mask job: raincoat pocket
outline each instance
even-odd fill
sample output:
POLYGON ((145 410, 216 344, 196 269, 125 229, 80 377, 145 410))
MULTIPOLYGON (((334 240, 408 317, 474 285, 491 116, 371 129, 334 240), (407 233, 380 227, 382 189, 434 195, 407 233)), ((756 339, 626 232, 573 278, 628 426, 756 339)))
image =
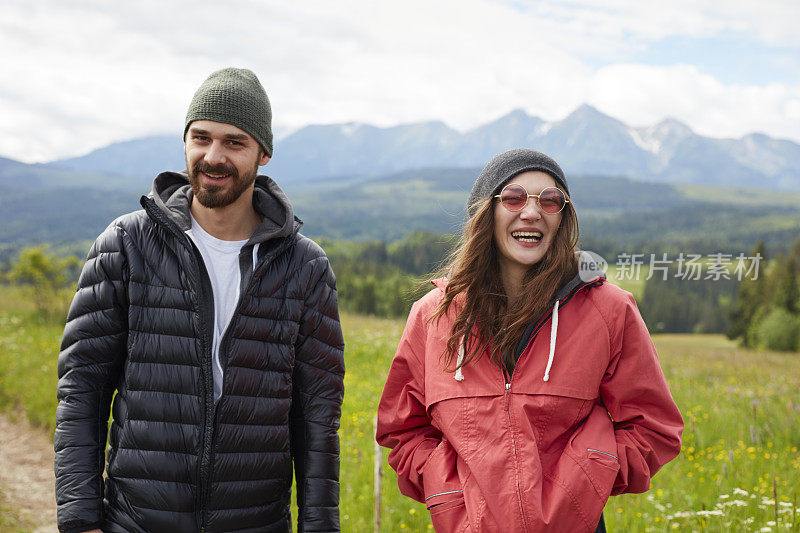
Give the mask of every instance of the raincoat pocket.
POLYGON ((435 531, 439 533, 462 532, 471 531, 463 495, 463 491, 457 491, 447 496, 453 498, 433 505, 429 507, 432 523, 435 531))
POLYGON ((611 420, 601 405, 597 404, 580 428, 575 433, 551 471, 544 474, 551 495, 548 499, 549 508, 545 514, 549 516, 565 516, 573 513, 579 517, 587 531, 594 531, 603 509, 609 497, 619 470, 619 465, 616 455, 616 444, 611 420))
POLYGON ((467 514, 462 486, 457 473, 457 454, 448 441, 443 439, 429 457, 423 468, 423 483, 425 491, 425 503, 430 512, 432 521, 435 531, 439 532, 470 531, 469 519, 467 514))
POLYGON ((589 464, 588 473, 599 496, 605 503, 609 497, 620 467, 618 457, 610 452, 587 447, 586 456, 589 464))

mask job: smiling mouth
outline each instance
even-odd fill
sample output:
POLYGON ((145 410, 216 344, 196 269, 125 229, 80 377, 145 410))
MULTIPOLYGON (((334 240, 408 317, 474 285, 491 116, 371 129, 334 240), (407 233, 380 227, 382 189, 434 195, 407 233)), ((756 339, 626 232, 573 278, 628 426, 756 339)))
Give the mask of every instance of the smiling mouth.
POLYGON ((208 178, 214 181, 220 181, 230 176, 228 175, 230 174, 217 174, 205 172, 202 173, 208 178))
POLYGON ((540 242, 543 236, 542 233, 537 231, 535 232, 516 231, 511 233, 511 235, 515 240, 526 243, 536 243, 540 242))

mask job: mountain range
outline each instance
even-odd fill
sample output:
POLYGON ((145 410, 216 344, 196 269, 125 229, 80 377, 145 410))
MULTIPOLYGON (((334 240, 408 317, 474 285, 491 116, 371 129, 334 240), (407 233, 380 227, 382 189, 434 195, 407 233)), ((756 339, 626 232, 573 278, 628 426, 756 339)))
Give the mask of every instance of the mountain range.
MULTIPOLYGON (((354 240, 380 240, 391 242, 417 230, 445 233, 457 232, 463 222, 466 197, 482 166, 494 155, 512 147, 529 146, 553 155, 566 169, 586 244, 608 250, 724 252, 748 251, 761 239, 773 250, 784 250, 800 233, 800 145, 754 133, 739 139, 714 139, 698 135, 682 123, 669 119, 650 127, 634 128, 584 105, 563 120, 550 123, 519 110, 463 134, 438 121, 385 128, 355 123, 305 127, 276 141, 274 157, 262 171, 275 178, 287 193, 309 236, 354 240)), ((119 215, 139 208, 139 195, 149 192, 153 178, 159 171, 184 169, 182 140, 179 135, 144 138, 113 144, 77 158, 32 165, 0 157, 0 265, 24 246, 49 242, 63 251, 85 253, 88 243, 119 215)))
MULTIPOLYGON (((641 181, 734 186, 756 186, 774 189, 800 190, 800 144, 755 133, 736 139, 705 138, 677 120, 667 119, 649 127, 632 127, 585 104, 562 120, 550 122, 518 110, 465 133, 458 132, 440 121, 417 123, 384 128, 361 123, 306 126, 276 141, 273 160, 262 170, 282 183, 313 179, 377 175, 423 168, 480 168, 499 152, 515 147, 534 148, 553 156, 569 175, 613 175, 641 181)), ((177 136, 153 136, 112 144, 80 157, 58 160, 36 167, 67 172, 129 178, 124 184, 136 189, 147 188, 157 172, 184 168, 182 138, 177 136)), ((0 181, 5 173, 0 162, 0 181)))

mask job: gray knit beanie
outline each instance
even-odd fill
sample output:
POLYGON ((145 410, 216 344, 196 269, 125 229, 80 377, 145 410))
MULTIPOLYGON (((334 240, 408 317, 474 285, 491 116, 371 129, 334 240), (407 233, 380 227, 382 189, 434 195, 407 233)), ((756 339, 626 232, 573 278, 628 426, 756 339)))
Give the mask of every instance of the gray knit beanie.
POLYGON ((184 139, 192 121, 207 120, 233 125, 251 135, 261 146, 269 157, 273 157, 273 136, 271 126, 272 115, 269 99, 263 87, 254 73, 248 69, 226 68, 212 73, 197 90, 190 104, 185 120, 184 139))
POLYGON ((519 174, 529 171, 544 171, 555 179, 557 185, 569 196, 569 191, 564 173, 560 167, 551 157, 534 150, 521 148, 507 151, 496 156, 489 162, 481 172, 471 190, 467 204, 468 218, 472 217, 477 210, 479 201, 493 196, 499 192, 507 181, 519 174))

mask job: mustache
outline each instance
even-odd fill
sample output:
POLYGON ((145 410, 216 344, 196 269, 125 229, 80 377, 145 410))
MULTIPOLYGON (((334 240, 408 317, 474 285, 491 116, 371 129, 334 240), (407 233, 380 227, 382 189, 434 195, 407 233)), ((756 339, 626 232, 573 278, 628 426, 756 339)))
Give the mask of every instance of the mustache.
POLYGON ((239 177, 238 172, 235 166, 222 164, 218 165, 210 165, 201 159, 193 166, 192 170, 195 175, 200 172, 208 174, 208 173, 215 174, 226 174, 235 179, 239 177))

